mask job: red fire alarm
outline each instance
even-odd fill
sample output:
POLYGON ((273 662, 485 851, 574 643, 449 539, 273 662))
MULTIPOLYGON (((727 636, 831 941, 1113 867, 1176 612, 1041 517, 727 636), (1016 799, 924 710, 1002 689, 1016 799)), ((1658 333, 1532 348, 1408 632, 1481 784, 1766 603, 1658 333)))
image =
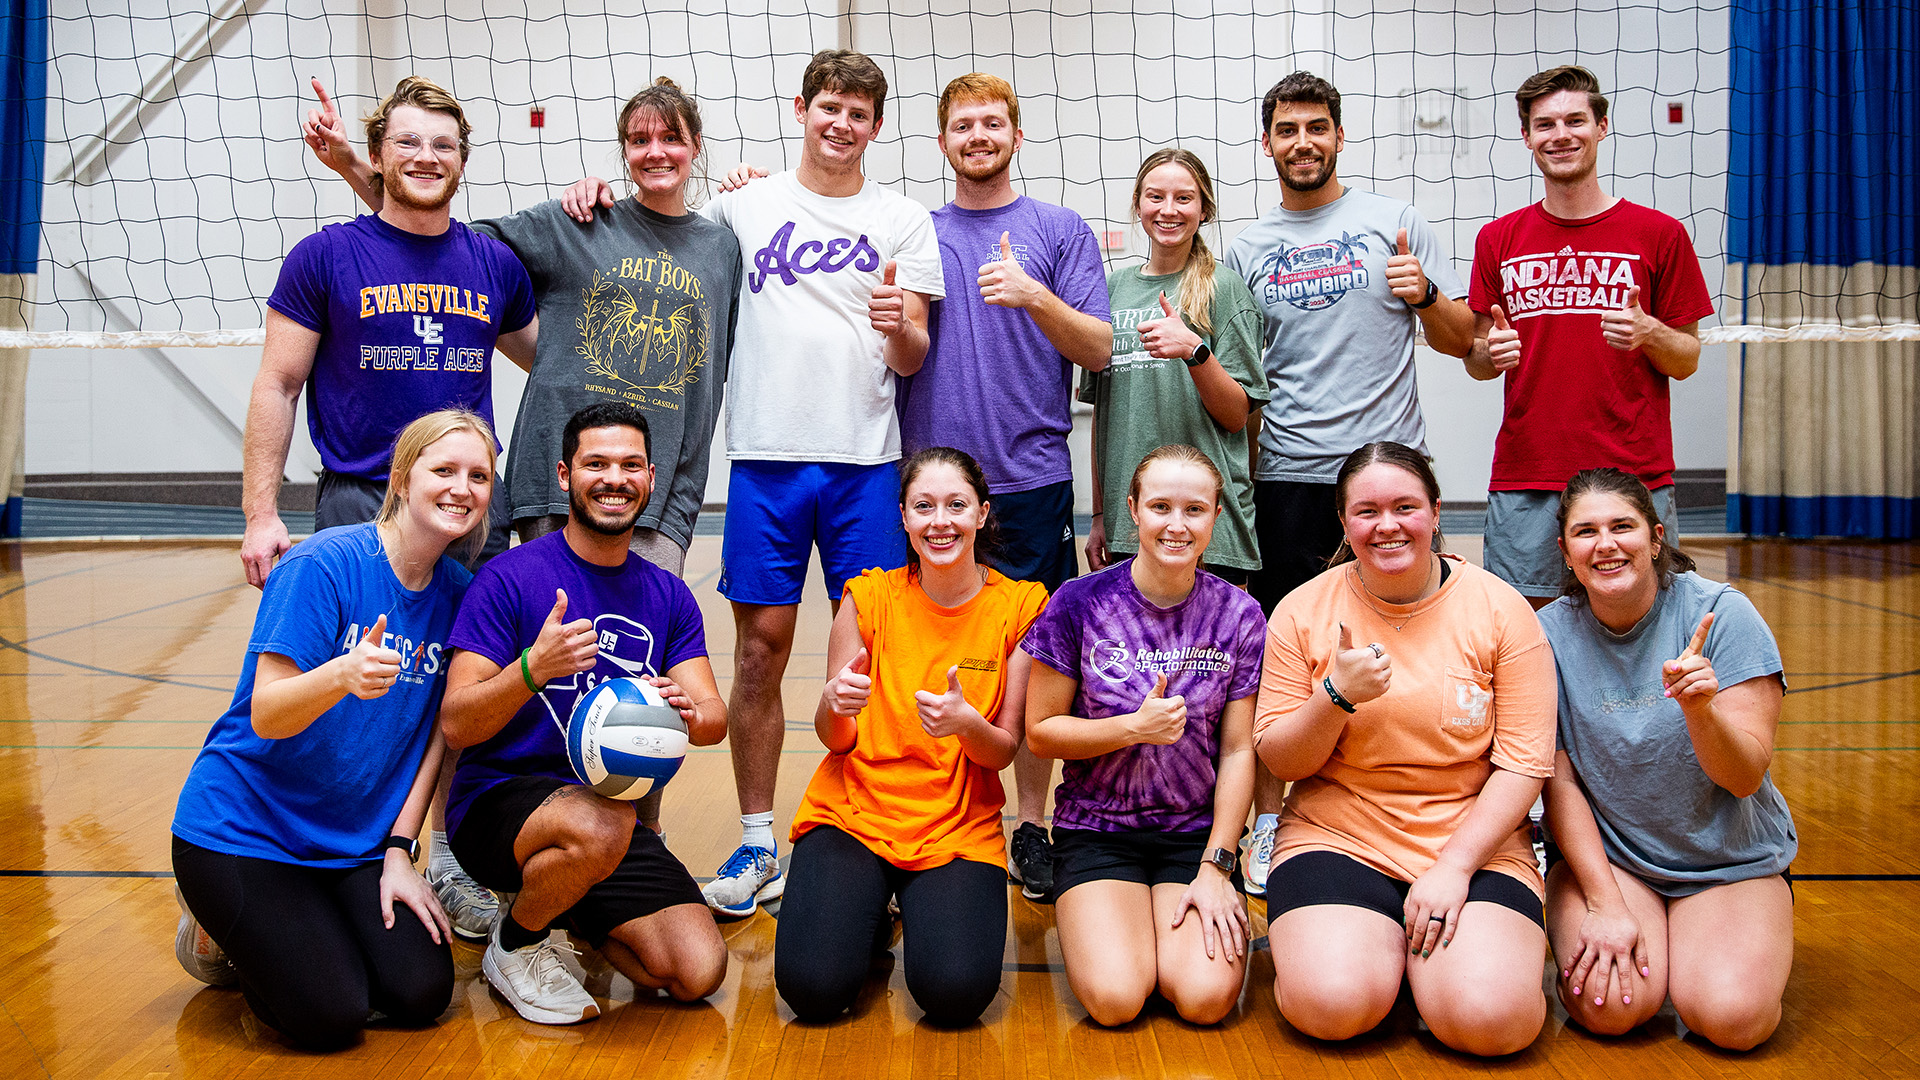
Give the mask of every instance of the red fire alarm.
POLYGON ((530 127, 535 128, 543 128, 545 112, 544 107, 536 104, 531 107, 530 112, 530 127))
POLYGON ((1684 122, 1684 105, 1679 102, 1668 102, 1667 107, 1668 122, 1672 124, 1679 124, 1684 122))

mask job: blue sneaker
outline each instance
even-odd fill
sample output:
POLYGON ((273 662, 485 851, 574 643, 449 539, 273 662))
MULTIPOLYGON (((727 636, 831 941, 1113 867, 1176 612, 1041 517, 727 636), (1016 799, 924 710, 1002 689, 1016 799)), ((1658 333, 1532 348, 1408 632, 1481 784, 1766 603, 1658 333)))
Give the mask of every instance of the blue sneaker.
POLYGON ((742 918, 753 915, 759 903, 774 900, 784 894, 785 879, 774 852, 764 847, 742 844, 717 872, 717 876, 702 889, 703 896, 710 909, 719 914, 742 918))

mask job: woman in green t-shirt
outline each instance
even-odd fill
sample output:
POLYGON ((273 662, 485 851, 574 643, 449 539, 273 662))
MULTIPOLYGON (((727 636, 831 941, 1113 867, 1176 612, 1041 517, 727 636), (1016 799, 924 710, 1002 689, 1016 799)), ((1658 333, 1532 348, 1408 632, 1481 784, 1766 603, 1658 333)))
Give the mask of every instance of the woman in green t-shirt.
POLYGON ((1223 509, 1208 556, 1207 569, 1241 586, 1260 564, 1253 528, 1253 503, 1247 424, 1268 398, 1261 358, 1263 318, 1244 280, 1217 262, 1199 232, 1217 213, 1207 167, 1189 151, 1167 148, 1147 156, 1137 174, 1131 205, 1149 241, 1148 262, 1115 270, 1107 278, 1113 315, 1114 353, 1106 369, 1083 376, 1079 398, 1093 405, 1094 517, 1088 543, 1088 563, 1096 570, 1137 550, 1139 540, 1126 513, 1109 519, 1102 507, 1125 507, 1128 481, 1139 461, 1156 447, 1173 444, 1193 445, 1219 464, 1224 475, 1223 509))

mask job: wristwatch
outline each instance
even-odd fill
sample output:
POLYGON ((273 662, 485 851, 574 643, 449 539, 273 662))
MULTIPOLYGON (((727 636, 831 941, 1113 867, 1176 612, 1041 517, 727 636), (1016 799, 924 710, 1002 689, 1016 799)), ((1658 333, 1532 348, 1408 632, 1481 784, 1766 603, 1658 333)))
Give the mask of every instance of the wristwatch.
POLYGON ((417 861, 421 849, 418 839, 394 835, 389 837, 380 845, 383 853, 389 849, 399 849, 406 853, 410 861, 417 861))
POLYGON ((1438 295, 1437 285, 1430 279, 1427 291, 1423 299, 1410 305, 1413 309, 1420 310, 1430 307, 1437 301, 1438 295))
POLYGON ((1230 878, 1236 869, 1238 860, 1238 853, 1235 849, 1224 847, 1215 847, 1206 850, 1203 854, 1203 860, 1213 865, 1224 874, 1230 878))
POLYGON ((1212 354, 1210 346, 1203 340, 1196 348, 1192 355, 1184 361, 1189 368, 1194 368, 1200 366, 1206 362, 1212 354))

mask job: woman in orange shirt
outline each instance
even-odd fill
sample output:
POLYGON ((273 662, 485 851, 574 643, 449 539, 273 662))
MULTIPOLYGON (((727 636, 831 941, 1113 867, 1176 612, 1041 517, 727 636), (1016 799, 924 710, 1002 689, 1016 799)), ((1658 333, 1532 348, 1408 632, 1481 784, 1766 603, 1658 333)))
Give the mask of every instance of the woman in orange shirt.
POLYGON ((875 955, 890 943, 889 901, 896 900, 902 917, 907 989, 931 1023, 957 1027, 975 1022, 999 990, 1007 917, 1005 855, 1000 818, 1005 799, 998 773, 1011 762, 1022 732, 1029 663, 1016 647, 1047 601, 1044 585, 1010 580, 980 562, 975 542, 991 542, 987 482, 971 456, 944 446, 917 453, 902 465, 901 514, 910 545, 909 565, 892 571, 869 570, 847 583, 828 641, 828 680, 816 712, 815 729, 829 752, 808 786, 793 823, 790 877, 776 934, 775 981, 779 994, 802 1021, 827 1021, 852 1007, 875 955))
POLYGON ((1405 978, 1433 1035, 1456 1050, 1489 1056, 1517 1052, 1536 1039, 1544 1020, 1542 889, 1525 818, 1552 769, 1557 701, 1552 653, 1529 605, 1513 588, 1471 563, 1434 551, 1440 492, 1424 456, 1401 444, 1380 442, 1355 450, 1337 474, 1335 500, 1346 538, 1337 564, 1282 599, 1271 620, 1255 725, 1255 749, 1277 778, 1294 781, 1280 822, 1267 896, 1277 1004, 1291 1025, 1315 1037, 1341 1040, 1369 1030, 1386 1017, 1405 978))

